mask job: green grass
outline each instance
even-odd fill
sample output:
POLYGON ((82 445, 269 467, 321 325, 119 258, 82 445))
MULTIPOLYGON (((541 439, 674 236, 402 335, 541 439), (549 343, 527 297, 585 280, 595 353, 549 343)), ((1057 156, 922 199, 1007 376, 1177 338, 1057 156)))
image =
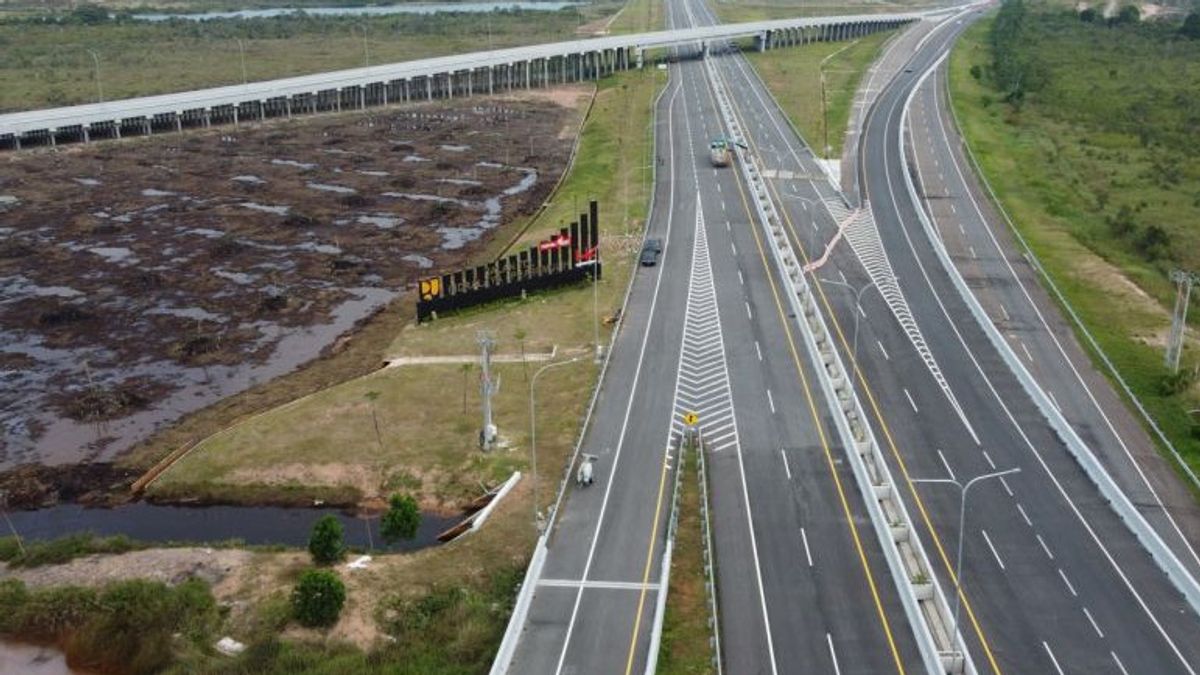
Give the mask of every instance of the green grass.
POLYGON ((701 517, 702 496, 699 484, 697 450, 689 450, 681 468, 680 496, 677 530, 672 557, 672 565, 657 673, 661 675, 693 675, 716 672, 713 666, 712 631, 709 625, 710 614, 704 567, 704 522, 701 517))
POLYGON ((611 34, 625 34, 661 30, 665 28, 665 2, 661 0, 627 0, 623 10, 612 22, 610 29, 611 34))
POLYGON ((749 58, 784 110, 810 146, 819 151, 825 144, 826 133, 822 115, 820 73, 824 70, 828 127, 829 152, 823 153, 826 157, 840 158, 854 96, 863 75, 879 55, 883 45, 894 32, 889 31, 870 35, 850 43, 840 42, 815 43, 799 47, 789 47, 763 52, 750 53, 749 58))
POLYGON ((806 0, 711 0, 710 5, 723 23, 731 23, 783 19, 804 16, 822 16, 852 13, 859 14, 904 12, 911 11, 924 7, 931 7, 938 3, 921 0, 905 0, 894 2, 842 2, 816 3, 806 0))
POLYGON ((483 14, 398 15, 383 17, 280 17, 267 19, 153 23, 126 21, 94 25, 58 25, 12 20, 0 22, 0 111, 94 102, 98 96, 94 61, 88 50, 97 52, 104 98, 108 100, 243 82, 238 39, 244 43, 247 79, 252 81, 364 66, 363 31, 365 27, 371 64, 380 64, 477 50, 572 39, 580 24, 616 11, 616 5, 606 4, 552 11, 498 12, 483 14))
MULTIPOLYGON (((1200 406, 1200 396, 1195 387, 1175 395, 1164 391, 1163 349, 1173 291, 1165 274, 1173 266, 1200 270, 1200 149, 1196 145, 1195 101, 1200 100, 1200 41, 1175 40, 1169 25, 1110 27, 1080 23, 1073 13, 1036 8, 1011 49, 1046 82, 1027 91, 1017 105, 1009 104, 994 86, 989 31, 993 21, 982 22, 965 33, 951 58, 951 88, 954 105, 966 138, 999 199, 1050 275, 1153 417, 1194 468, 1200 468, 1200 429, 1186 411, 1200 406), (1154 224, 1169 235, 1168 245, 1152 251, 1140 246, 1140 238, 1154 224), (1112 223, 1125 219, 1125 228, 1112 223)), ((1186 369, 1198 363, 1194 342, 1185 352, 1186 369)))

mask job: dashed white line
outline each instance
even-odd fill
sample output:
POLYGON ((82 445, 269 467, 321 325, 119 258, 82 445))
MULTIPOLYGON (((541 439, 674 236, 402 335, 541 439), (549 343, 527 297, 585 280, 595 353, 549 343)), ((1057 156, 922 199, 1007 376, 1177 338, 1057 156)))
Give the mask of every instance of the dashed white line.
POLYGON ((1009 497, 1014 497, 1013 493, 1010 487, 1003 476, 998 479, 999 480, 1003 488, 1009 497))
POLYGON ((1061 412, 1061 408, 1058 403, 1052 392, 1048 390, 1044 390, 1050 399, 1052 404, 1056 411, 1061 412))
POLYGON ((763 357, 760 344, 756 339, 755 345, 757 356, 759 361, 763 361, 763 357))
POLYGON ((789 482, 792 478, 792 475, 790 469, 785 450, 781 447, 781 456, 784 466, 786 475, 789 482))
POLYGON ((1043 646, 1051 661, 1058 675, 1065 675, 1065 674, 1054 655, 1050 647, 1047 642, 1043 641, 1043 646))
POLYGON ((952 203, 950 204, 951 212, 954 214, 956 214, 956 207, 954 203, 952 203))
POLYGON ((1130 675, 1126 669, 1121 661, 1115 653, 1116 652, 1110 652, 1111 657, 1123 675, 1130 675))
POLYGON ((770 389, 766 390, 769 406, 772 414, 776 414, 776 410, 772 394, 770 389))
POLYGON ((1000 304, 999 307, 1005 321, 1010 320, 1010 317, 1005 306, 1002 304, 1000 304))
POLYGON ((840 668, 832 639, 831 634, 827 633, 827 641, 835 675, 840 675, 840 668))
POLYGON ((805 552, 807 563, 809 567, 813 567, 813 562, 805 530, 802 526, 801 531, 802 541, 805 552))
POLYGON ((906 387, 903 391, 910 405, 914 411, 915 414, 919 412, 917 405, 906 387))
POLYGON ((1019 343, 1028 360, 1032 363, 1033 361, 1032 355, 1023 341, 1019 341, 1019 343))
POLYGON ((738 272, 739 283, 744 285, 744 278, 742 273, 739 269, 738 272))
POLYGON ((1036 537, 1043 550, 1050 560, 1054 560, 1054 556, 1049 548, 1040 534, 1035 534, 1036 537))
POLYGON ((969 251, 971 255, 972 259, 978 259, 978 256, 973 246, 968 246, 969 251))
POLYGON ((887 352, 881 342, 877 339, 877 345, 885 360, 891 360, 887 352))
POLYGON ((727 231, 731 231, 731 225, 729 220, 727 220, 726 219, 725 224, 727 231))
POLYGON ((748 316, 753 321, 753 317, 751 308, 748 302, 748 300, 745 304, 746 311, 748 316))
POLYGON ((943 464, 951 480, 956 480, 955 475, 941 449, 937 449, 937 453, 943 464))
POLYGON ((962 223, 960 222, 959 221, 958 226, 961 235, 966 236, 965 229, 962 223))
POLYGON ((981 450, 982 454, 992 470, 996 470, 996 466, 994 462, 986 451, 987 450, 981 450))
POLYGON ((839 270, 839 275, 841 279, 842 283, 848 283, 847 277, 845 275, 843 271, 839 270))
POLYGON ((732 251, 734 256, 736 257, 737 255, 737 251, 736 244, 731 240, 730 242, 732 251))
POLYGON ((1016 506, 1027 526, 1032 527, 1032 522, 1020 503, 1017 503, 1016 506))
POLYGON ((1083 608, 1083 612, 1098 636, 1102 639, 1105 637, 1103 632, 1100 628, 1095 620, 1086 606, 1083 608))
POLYGON ((986 531, 986 530, 981 529, 981 533, 998 564, 1002 571, 1006 568, 1003 562, 986 531))
POLYGON ((866 318, 866 314, 861 305, 856 305, 859 313, 863 318, 866 318))
POLYGON ((1078 594, 1065 573, 1061 568, 1058 568, 1058 572, 1073 597, 1078 597, 1078 594))

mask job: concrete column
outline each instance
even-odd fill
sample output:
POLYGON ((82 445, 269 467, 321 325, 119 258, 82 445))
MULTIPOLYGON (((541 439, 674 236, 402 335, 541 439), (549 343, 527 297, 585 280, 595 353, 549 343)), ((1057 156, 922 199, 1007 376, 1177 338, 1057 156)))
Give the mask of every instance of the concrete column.
POLYGON ((636 67, 641 70, 644 66, 644 53, 643 48, 637 47, 635 52, 636 62, 636 67))
MULTIPOLYGON (((176 127, 178 133, 182 133, 182 113, 177 112, 175 115, 176 127)), ((86 135, 86 128, 85 133, 86 135)))
POLYGON ((467 96, 470 97, 473 95, 473 82, 475 74, 475 70, 476 69, 472 68, 467 71, 467 96))
POLYGON ((90 142, 89 129, 87 124, 81 126, 82 138, 84 143, 90 142))

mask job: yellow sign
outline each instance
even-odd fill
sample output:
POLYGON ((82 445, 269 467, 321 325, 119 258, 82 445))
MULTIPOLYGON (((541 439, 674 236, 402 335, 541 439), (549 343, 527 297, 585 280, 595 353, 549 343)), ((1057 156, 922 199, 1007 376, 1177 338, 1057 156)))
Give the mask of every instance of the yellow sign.
POLYGON ((423 300, 430 300, 435 297, 440 296, 441 292, 440 283, 440 278, 432 278, 420 281, 420 293, 423 300))
POLYGON ((699 419, 697 414, 693 412, 689 412, 684 415, 683 419, 684 423, 688 426, 694 426, 698 423, 699 419))

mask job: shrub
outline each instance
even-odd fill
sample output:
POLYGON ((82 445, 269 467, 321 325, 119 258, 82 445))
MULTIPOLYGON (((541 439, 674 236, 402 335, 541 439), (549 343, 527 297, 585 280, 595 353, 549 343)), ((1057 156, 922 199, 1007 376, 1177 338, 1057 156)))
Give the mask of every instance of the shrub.
POLYGON ((345 551, 343 536, 343 528, 339 520, 332 515, 326 515, 317 520, 313 528, 310 538, 308 548, 314 562, 319 565, 326 565, 336 563, 343 558, 345 551))
POLYGON ((421 514, 416 501, 411 495, 393 494, 390 499, 390 508, 383 516, 381 520, 381 532, 385 541, 390 544, 400 540, 412 540, 416 535, 420 524, 421 514))
POLYGON ((311 627, 323 627, 330 626, 336 622, 345 601, 345 588, 342 582, 333 572, 326 570, 307 570, 302 575, 292 594, 292 605, 294 616, 301 624, 311 627))
POLYGON ((1180 30, 1180 34, 1190 39, 1200 39, 1200 12, 1194 11, 1187 15, 1180 30))

